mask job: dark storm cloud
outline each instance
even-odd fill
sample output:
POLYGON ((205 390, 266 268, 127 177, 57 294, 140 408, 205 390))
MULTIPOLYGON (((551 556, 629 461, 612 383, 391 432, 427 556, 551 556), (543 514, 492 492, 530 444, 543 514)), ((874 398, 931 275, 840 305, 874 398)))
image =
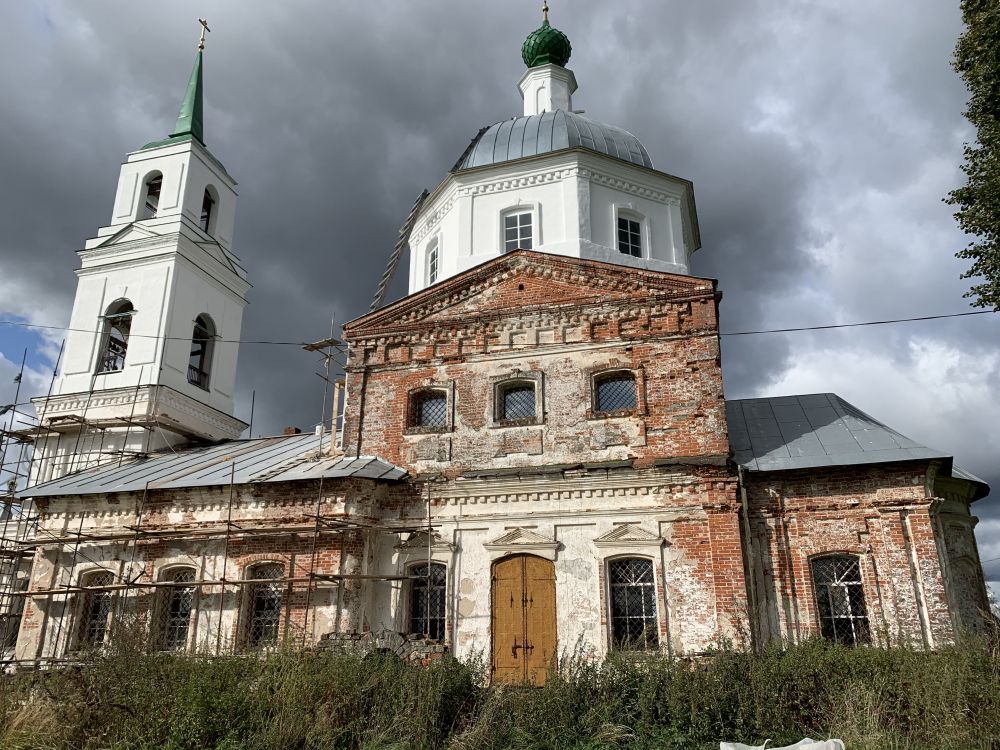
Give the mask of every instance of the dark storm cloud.
MULTIPOLYGON (((193 58, 199 14, 212 24, 206 55, 206 140, 241 185, 235 247, 254 283, 243 327, 248 339, 313 340, 366 310, 400 223, 420 189, 436 185, 480 127, 519 113, 520 42, 540 20, 536 1, 454 3, 424 0, 373 5, 338 1, 121 3, 110 0, 11 2, 0 35, 0 67, 18 73, 0 78, 0 223, 0 309, 54 325, 66 324, 75 284, 76 249, 109 218, 118 165, 126 152, 170 131, 193 58)), ((694 271, 720 279, 723 330, 747 330, 964 310, 962 268, 951 256, 964 242, 940 197, 960 182, 961 144, 971 136, 961 114, 966 93, 948 63, 961 24, 957 6, 935 0, 819 2, 706 0, 701 2, 552 0, 552 19, 574 42, 573 68, 581 85, 573 103, 596 119, 623 126, 643 140, 658 168, 694 181, 703 240, 694 271)), ((1000 486, 997 321, 962 319, 923 325, 724 340, 727 396, 831 389, 917 440, 955 452, 958 463, 1000 486)), ((255 432, 318 422, 323 399, 316 358, 293 347, 244 346, 241 352, 238 409, 247 418, 251 391, 256 391, 255 432)), ((1000 557, 1000 503, 980 502, 981 536, 1000 557)), ((405 267, 392 291, 403 295, 405 267)))

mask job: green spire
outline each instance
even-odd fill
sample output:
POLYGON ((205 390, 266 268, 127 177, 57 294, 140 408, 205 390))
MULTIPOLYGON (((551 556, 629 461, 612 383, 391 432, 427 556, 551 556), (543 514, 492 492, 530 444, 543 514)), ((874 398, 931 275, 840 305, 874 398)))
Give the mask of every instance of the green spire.
POLYGON ((199 48, 174 130, 170 137, 192 136, 204 145, 203 116, 203 82, 202 78, 203 50, 199 48))
POLYGON ((549 64, 565 67, 571 56, 572 47, 569 39, 564 33, 551 26, 548 19, 548 6, 546 1, 543 7, 543 25, 528 35, 522 47, 522 59, 528 68, 549 64))

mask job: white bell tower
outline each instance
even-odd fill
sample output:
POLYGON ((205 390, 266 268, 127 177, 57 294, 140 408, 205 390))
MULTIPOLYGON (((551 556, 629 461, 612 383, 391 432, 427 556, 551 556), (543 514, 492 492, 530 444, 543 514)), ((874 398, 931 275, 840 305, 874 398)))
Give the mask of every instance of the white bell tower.
POLYGON ((78 286, 62 361, 50 395, 34 399, 39 418, 31 481, 37 483, 101 463, 192 441, 208 442, 238 438, 247 425, 233 416, 238 346, 249 281, 231 249, 236 207, 236 182, 204 145, 202 66, 205 22, 193 70, 173 134, 129 154, 120 172, 111 222, 81 249, 78 286))

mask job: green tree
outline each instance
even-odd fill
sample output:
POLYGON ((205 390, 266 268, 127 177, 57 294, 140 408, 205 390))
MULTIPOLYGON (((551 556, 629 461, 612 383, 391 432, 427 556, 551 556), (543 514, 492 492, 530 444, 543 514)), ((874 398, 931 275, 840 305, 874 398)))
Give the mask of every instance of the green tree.
POLYGON ((950 192, 946 202, 958 207, 955 216, 962 230, 974 238, 965 248, 956 253, 956 257, 971 260, 971 265, 961 278, 982 279, 981 283, 974 283, 965 296, 972 298, 974 306, 1000 308, 1000 0, 962 0, 961 7, 966 29, 958 41, 953 64, 969 88, 970 96, 965 116, 977 129, 976 143, 964 145, 965 161, 962 168, 968 177, 966 185, 950 192))

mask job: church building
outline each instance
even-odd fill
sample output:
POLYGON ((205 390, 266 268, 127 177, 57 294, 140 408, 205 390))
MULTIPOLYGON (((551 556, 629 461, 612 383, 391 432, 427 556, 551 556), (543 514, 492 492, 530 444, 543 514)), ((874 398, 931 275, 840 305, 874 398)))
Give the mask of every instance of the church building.
POLYGON ((660 170, 635 135, 575 112, 570 40, 550 24, 546 19, 523 43, 522 114, 482 129, 436 188, 419 201, 408 223, 409 294, 344 325, 344 405, 335 404, 334 431, 240 440, 247 425, 232 415, 242 317, 250 282, 232 251, 237 183, 207 148, 202 117, 202 42, 175 130, 126 156, 109 224, 81 249, 78 288, 63 360, 51 394, 38 398, 31 486, 20 495, 38 516, 31 570, 15 657, 19 664, 61 663, 109 643, 121 623, 144 623, 152 649, 196 652, 249 651, 277 646, 387 648, 413 661, 488 653, 495 682, 541 682, 567 654, 600 658, 617 649, 692 656, 726 644, 792 643, 819 635, 846 644, 942 646, 985 626, 988 606, 970 506, 990 488, 954 465, 951 454, 917 444, 831 393, 726 401, 719 333, 721 293, 715 281, 692 275, 692 258, 701 246, 692 182, 660 170))

